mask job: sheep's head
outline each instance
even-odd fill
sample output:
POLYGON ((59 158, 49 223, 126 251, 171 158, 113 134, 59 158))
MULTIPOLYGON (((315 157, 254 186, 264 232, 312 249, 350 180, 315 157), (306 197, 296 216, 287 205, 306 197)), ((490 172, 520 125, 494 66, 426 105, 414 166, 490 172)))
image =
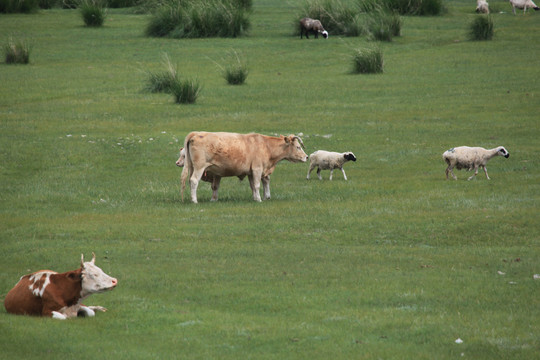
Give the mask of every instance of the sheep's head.
POLYGON ((327 31, 325 30, 323 31, 322 31, 321 35, 322 33, 322 35, 325 39, 328 38, 329 35, 327 31))
POLYGON ((497 153, 501 156, 505 157, 506 158, 510 157, 509 156, 509 152, 502 146, 498 147, 497 153))
POLYGON ((356 159, 355 155, 351 152, 348 152, 344 153, 344 158, 348 161, 356 161, 356 159))

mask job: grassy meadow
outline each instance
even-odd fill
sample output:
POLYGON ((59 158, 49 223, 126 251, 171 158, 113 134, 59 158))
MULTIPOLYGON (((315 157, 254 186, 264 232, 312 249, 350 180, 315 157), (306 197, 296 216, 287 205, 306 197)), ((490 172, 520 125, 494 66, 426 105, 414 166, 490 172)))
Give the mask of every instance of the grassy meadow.
POLYGON ((492 0, 494 36, 492 41, 468 41, 469 24, 476 18, 474 1, 447 1, 448 13, 434 17, 403 17, 402 35, 391 42, 371 42, 362 36, 301 39, 294 35, 294 19, 302 1, 254 0, 250 35, 232 39, 174 39, 146 37, 143 33, 150 17, 127 9, 109 9, 102 28, 86 28, 78 10, 45 9, 34 14, 0 14, 0 43, 12 38, 26 41, 32 46, 29 65, 0 64, 0 302, 23 274, 43 269, 62 272, 78 268, 81 252, 88 258, 95 252, 97 265, 120 282, 114 291, 89 297, 84 303, 110 309, 91 318, 64 321, 11 315, 0 306, 0 359, 531 359, 540 357, 540 281, 532 278, 540 272, 540 80, 540 43, 535 37, 540 24, 540 13, 514 14, 508 1, 492 0), (359 160, 345 164, 348 182, 337 169, 331 182, 327 170, 319 182, 314 171, 306 181, 309 164, 278 163, 271 182, 272 200, 254 203, 247 179, 223 178, 218 203, 212 203, 209 183, 200 184, 197 205, 180 199, 180 172, 175 163, 184 137, 192 130, 301 134, 309 154, 319 149, 354 152, 359 160), (504 145, 511 156, 493 158, 488 164, 489 182, 481 170, 474 181, 465 180, 472 174, 457 170, 458 181, 445 180, 444 150, 461 145, 492 147, 504 145), (176 105, 172 95, 143 92, 149 71, 164 71, 164 53, 178 66, 179 76, 196 79, 203 87, 195 105, 176 105), (380 46, 384 57, 384 73, 373 75, 352 74, 352 56, 358 48, 380 46), (244 85, 229 86, 220 73, 232 51, 243 55, 250 73, 244 85))

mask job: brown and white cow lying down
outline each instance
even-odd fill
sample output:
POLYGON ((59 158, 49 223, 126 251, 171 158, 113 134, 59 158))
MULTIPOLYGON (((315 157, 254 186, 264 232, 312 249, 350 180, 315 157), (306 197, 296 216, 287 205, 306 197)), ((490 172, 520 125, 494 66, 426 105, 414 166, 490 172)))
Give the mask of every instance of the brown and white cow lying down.
POLYGON ((181 175, 182 183, 181 192, 183 197, 186 181, 189 177, 192 203, 197 203, 197 189, 199 182, 204 176, 212 182, 212 201, 218 201, 218 191, 221 178, 235 176, 241 178, 248 176, 254 200, 260 202, 260 183, 262 179, 264 194, 264 199, 270 199, 270 177, 278 162, 284 159, 293 162, 305 162, 308 157, 303 148, 302 140, 297 136, 293 135, 276 137, 272 137, 254 133, 246 134, 219 132, 192 132, 186 136, 184 144, 185 154, 185 165, 181 175))
POLYGON ((102 306, 84 306, 80 302, 93 293, 98 293, 113 289, 117 284, 117 280, 104 273, 100 268, 95 265, 95 253, 90 262, 85 262, 81 254, 81 268, 63 273, 59 273, 48 270, 43 270, 22 276, 18 283, 8 293, 4 301, 4 305, 8 313, 24 315, 50 316, 56 319, 65 319, 80 316, 94 316, 96 311, 107 311, 102 306))
POLYGON ((306 39, 309 39, 308 33, 311 32, 315 34, 315 38, 318 38, 318 34, 321 33, 324 38, 328 38, 328 33, 324 28, 319 20, 313 19, 307 17, 300 19, 300 30, 301 40, 304 33, 306 37, 306 39))

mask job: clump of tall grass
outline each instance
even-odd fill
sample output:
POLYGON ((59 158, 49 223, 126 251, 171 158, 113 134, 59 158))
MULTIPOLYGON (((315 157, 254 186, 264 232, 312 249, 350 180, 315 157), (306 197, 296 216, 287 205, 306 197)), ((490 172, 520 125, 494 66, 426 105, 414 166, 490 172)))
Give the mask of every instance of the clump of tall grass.
POLYGON ((166 69, 165 71, 157 72, 148 71, 148 77, 146 85, 144 89, 145 91, 153 93, 170 93, 172 86, 180 81, 178 73, 177 67, 172 64, 168 55, 164 55, 164 62, 166 69))
POLYGON ((369 11, 371 9, 380 7, 397 12, 402 15, 415 15, 428 16, 439 15, 445 12, 446 10, 442 0, 359 0, 359 5, 361 9, 369 11))
POLYGON ((39 8, 39 0, 0 0, 0 13, 29 13, 37 11, 39 8))
POLYGON ((492 40, 494 31, 494 26, 492 18, 488 15, 489 16, 480 16, 476 17, 470 25, 469 30, 469 39, 473 41, 492 40))
POLYGON ((217 63, 216 64, 221 70, 223 77, 229 85, 240 85, 244 84, 246 80, 249 73, 247 62, 244 57, 243 57, 233 50, 230 55, 231 60, 226 60, 229 62, 223 66, 217 63))
POLYGON ((174 97, 176 103, 181 104, 194 104, 199 96, 202 87, 199 82, 193 79, 185 79, 173 83, 170 90, 174 97))
POLYGON ((380 9, 371 12, 366 22, 367 33, 375 40, 382 41, 392 41, 393 37, 402 35, 401 34, 402 21, 400 15, 396 12, 380 9))
POLYGON ((320 20, 326 31, 334 35, 357 36, 361 35, 363 27, 361 22, 359 10, 348 2, 337 0, 307 0, 301 7, 297 15, 294 20, 295 31, 300 34, 299 21, 301 18, 308 17, 320 20))
POLYGON ((356 49, 353 55, 353 68, 352 72, 356 74, 369 74, 382 73, 384 64, 383 59, 383 54, 381 49, 377 47, 373 48, 366 48, 356 49))
POLYGON ((106 8, 104 0, 80 0, 79 6, 83 20, 86 26, 91 27, 100 27, 103 25, 106 15, 106 8))
POLYGON ((160 72, 148 72, 148 79, 144 90, 153 93, 167 93, 173 95, 176 103, 187 104, 191 104, 195 102, 199 95, 202 88, 200 84, 197 81, 189 79, 181 79, 178 73, 178 66, 173 65, 166 53, 164 56, 164 63, 167 70, 160 72))
POLYGON ((250 22, 248 16, 249 12, 239 0, 169 0, 160 4, 154 11, 154 13, 146 29, 147 36, 182 38, 228 37, 236 37, 246 34, 250 27, 250 22))
POLYGON ((27 42, 20 40, 15 40, 11 37, 4 46, 5 60, 6 64, 28 64, 30 57, 30 47, 27 42))

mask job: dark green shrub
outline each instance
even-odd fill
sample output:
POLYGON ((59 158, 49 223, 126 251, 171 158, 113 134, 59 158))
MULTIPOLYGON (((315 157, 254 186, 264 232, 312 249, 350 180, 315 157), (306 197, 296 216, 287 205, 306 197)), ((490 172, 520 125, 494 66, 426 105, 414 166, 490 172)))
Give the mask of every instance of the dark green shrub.
POLYGON ((357 74, 359 73, 363 74, 382 73, 383 71, 383 57, 382 50, 378 48, 374 48, 370 49, 357 49, 353 55, 353 73, 357 74))
POLYGON ((91 27, 99 27, 103 25, 106 15, 106 11, 105 2, 101 0, 80 0, 79 6, 83 20, 86 26, 91 27))
POLYGON ((368 19, 366 21, 367 31, 372 38, 376 40, 383 41, 391 41, 393 36, 401 36, 401 31, 402 21, 400 16, 395 12, 391 12, 383 10, 377 10, 369 13, 368 19))
POLYGON ((16 41, 10 38, 4 47, 5 59, 6 64, 28 64, 30 56, 30 46, 24 41, 16 41))
POLYGON ((250 24, 247 11, 232 0, 202 0, 198 1, 192 0, 170 0, 162 4, 156 9, 146 29, 146 34, 150 36, 181 38, 227 37, 237 37, 243 35, 249 30, 250 24))
POLYGON ((0 13, 29 13, 37 11, 39 8, 39 0, 0 0, 0 13))
POLYGON ((490 15, 486 16, 480 16, 476 17, 470 25, 469 32, 469 39, 473 41, 491 40, 493 38, 494 28, 493 21, 490 15))
POLYGON ((201 90, 201 85, 195 80, 188 79, 184 80, 181 80, 172 84, 171 89, 170 89, 175 99, 175 102, 181 104, 191 104, 195 103, 199 95, 201 90))

